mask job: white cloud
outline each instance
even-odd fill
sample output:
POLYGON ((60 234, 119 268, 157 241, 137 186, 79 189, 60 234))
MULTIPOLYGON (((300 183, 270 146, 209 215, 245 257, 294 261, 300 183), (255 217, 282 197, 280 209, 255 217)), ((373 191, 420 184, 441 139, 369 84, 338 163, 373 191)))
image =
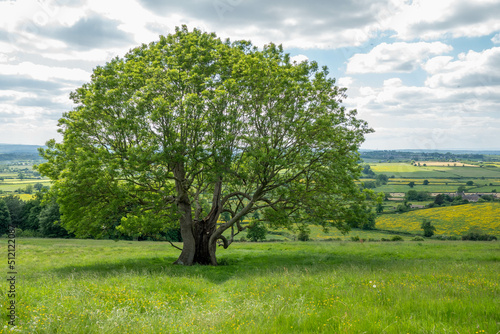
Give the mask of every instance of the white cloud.
POLYGON ((373 48, 368 54, 357 54, 350 58, 347 67, 346 73, 368 73, 411 72, 417 69, 429 56, 446 53, 451 51, 452 47, 441 42, 425 43, 427 42, 409 43, 400 42, 391 44, 382 43, 373 48))
MULTIPOLYGON (((453 76, 457 67, 464 66, 464 75, 468 71, 472 74, 492 71, 494 51, 477 54, 466 54, 454 61, 448 57, 437 57, 426 64, 426 69, 432 68, 434 74, 429 78, 435 78, 439 75, 443 82, 433 86, 405 86, 400 78, 386 79, 381 87, 367 86, 352 90, 348 100, 349 108, 356 108, 361 118, 367 121, 377 131, 367 137, 367 142, 362 148, 381 149, 411 148, 428 149, 453 148, 480 149, 498 149, 500 121, 500 85, 491 81, 484 85, 456 87, 452 85, 445 85, 453 76), (467 141, 463 140, 462 133, 468 133, 467 141), (474 62, 479 68, 474 69, 474 62), (444 64, 442 69, 438 64, 444 64)), ((461 75, 456 82, 461 83, 469 79, 461 75)))
POLYGON ((69 50, 65 53, 54 50, 49 51, 40 53, 41 56, 45 58, 59 61, 76 60, 74 61, 83 60, 87 62, 94 62, 102 64, 110 60, 118 55, 123 56, 130 48, 111 48, 109 49, 96 49, 85 51, 69 50))
POLYGON ((399 78, 394 78, 386 80, 385 80, 383 84, 384 87, 401 87, 402 85, 402 80, 399 78))
POLYGON ((4 75, 8 75, 27 76, 37 80, 45 81, 57 79, 61 79, 73 81, 87 81, 91 78, 89 73, 80 69, 76 69, 60 67, 52 67, 36 64, 29 62, 23 62, 16 65, 4 64, 0 64, 0 72, 4 75))
POLYGON ((336 83, 337 83, 338 86, 343 87, 349 87, 353 84, 354 80, 352 77, 342 77, 338 79, 336 83))
POLYGON ((307 56, 300 54, 295 56, 294 56, 290 58, 291 62, 294 63, 292 62, 300 63, 306 61, 310 60, 309 59, 307 56))
POLYGON ((500 33, 499 33, 495 35, 491 40, 494 44, 500 44, 500 33))
POLYGON ((400 6, 400 10, 397 14, 391 16, 390 23, 398 38, 404 40, 411 40, 417 38, 426 40, 433 39, 437 39, 445 36, 460 37, 471 37, 484 36, 492 33, 500 29, 500 21, 497 14, 500 10, 500 2, 496 0, 477 0, 473 1, 465 0, 415 0, 406 2, 400 6))
POLYGON ((428 60, 423 67, 428 73, 433 74, 440 72, 444 68, 453 60, 453 57, 449 56, 438 56, 428 60))
POLYGON ((449 58, 440 57, 431 59, 424 65, 424 69, 431 75, 426 81, 426 85, 433 88, 442 86, 447 87, 500 87, 500 74, 498 71, 498 64, 500 64, 500 46, 494 48, 485 50, 481 52, 470 51, 466 54, 460 54, 457 60, 453 61, 449 58))

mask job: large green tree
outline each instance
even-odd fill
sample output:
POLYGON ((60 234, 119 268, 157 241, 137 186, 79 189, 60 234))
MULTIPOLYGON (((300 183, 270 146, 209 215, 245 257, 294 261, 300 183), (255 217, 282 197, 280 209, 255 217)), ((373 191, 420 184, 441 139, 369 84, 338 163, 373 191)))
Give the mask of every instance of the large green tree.
POLYGON ((227 247, 235 240, 234 236, 246 228, 240 221, 257 210, 262 220, 281 226, 304 221, 348 229, 344 218, 352 214, 351 205, 366 199, 354 181, 360 174, 358 149, 366 134, 372 131, 364 121, 357 119, 355 110, 347 111, 341 104, 346 92, 335 85, 326 68, 320 69, 315 62, 293 63, 278 45, 270 44, 259 51, 246 41, 221 41, 215 35, 183 27, 156 42, 133 49, 122 58, 117 58, 94 70, 91 81, 70 95, 77 106, 59 121, 62 143, 50 141, 42 152, 47 161, 38 167, 41 173, 53 178, 64 227, 78 235, 104 235, 118 231, 132 235, 155 234, 179 224, 184 245, 176 263, 190 265, 195 263, 216 265, 216 244, 227 247), (229 218, 225 222, 217 223, 222 212, 229 218))

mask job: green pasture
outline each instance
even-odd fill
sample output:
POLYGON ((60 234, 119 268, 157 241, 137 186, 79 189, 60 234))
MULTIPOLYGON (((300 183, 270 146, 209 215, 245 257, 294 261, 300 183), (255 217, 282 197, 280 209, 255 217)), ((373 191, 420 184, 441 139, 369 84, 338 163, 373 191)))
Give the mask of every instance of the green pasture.
POLYGON ((470 191, 473 192, 484 192, 489 193, 493 191, 498 192, 496 193, 500 192, 500 185, 495 185, 497 186, 484 186, 475 188, 471 188, 470 191))
POLYGON ((407 178, 426 179, 437 178, 441 179, 445 178, 449 179, 466 178, 500 178, 500 169, 496 168, 463 167, 454 167, 452 166, 448 167, 432 166, 422 167, 414 166, 408 163, 378 163, 374 164, 370 164, 372 170, 378 174, 383 174, 400 178, 407 178))
MULTIPOLYGON (((0 181, 0 191, 1 191, 5 194, 11 193, 19 189, 23 189, 23 190, 29 185, 33 185, 33 187, 36 183, 40 183, 46 186, 50 186, 51 182, 50 180, 44 179, 26 179, 22 180, 18 179, 5 179, 4 181, 0 181)), ((33 190, 34 193, 37 190, 33 190)))
MULTIPOLYGON (((313 225, 309 225, 310 231, 309 236, 311 241, 347 241, 352 239, 352 237, 359 237, 359 239, 380 241, 383 238, 388 239, 394 236, 394 233, 389 233, 384 231, 372 230, 353 229, 346 234, 344 234, 335 228, 330 228, 325 232, 321 226, 313 225)), ((298 231, 281 228, 279 229, 268 229, 266 237, 266 241, 296 241, 297 237, 298 231)), ((235 240, 240 241, 243 236, 243 240, 248 240, 247 234, 249 230, 246 230, 235 236, 235 240)), ((229 230, 224 233, 225 237, 230 237, 230 232, 229 230)))
POLYGON ((479 178, 483 177, 488 178, 500 178, 500 169, 490 169, 474 167, 433 167, 434 170, 440 171, 456 175, 459 177, 470 178, 479 178))
MULTIPOLYGON (((327 242, 238 243, 225 250, 217 250, 221 265, 217 267, 197 266, 187 267, 171 265, 179 252, 166 243, 89 240, 17 239, 16 302, 16 328, 7 325, 6 311, 9 300, 6 296, 7 280, 1 280, 2 333, 288 333, 497 333, 500 329, 500 245, 496 242, 395 242, 389 243, 327 242)), ((1 247, 6 249, 6 240, 2 239, 1 247)))
MULTIPOLYGON (((389 183, 386 185, 382 185, 375 188, 375 192, 402 192, 407 193, 409 190, 424 191, 432 193, 437 192, 456 192, 460 184, 436 185, 430 184, 426 186, 419 184, 415 184, 415 186, 411 188, 406 184, 393 184, 389 183)), ((465 188, 470 188, 469 186, 465 188)))

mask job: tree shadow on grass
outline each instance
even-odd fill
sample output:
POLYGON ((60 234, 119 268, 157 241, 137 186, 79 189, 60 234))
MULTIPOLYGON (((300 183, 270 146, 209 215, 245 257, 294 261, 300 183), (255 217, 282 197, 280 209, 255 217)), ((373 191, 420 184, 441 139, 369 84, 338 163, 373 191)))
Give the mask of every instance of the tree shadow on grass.
POLYGON ((181 277, 206 280, 216 284, 221 284, 231 279, 251 278, 285 271, 311 273, 332 272, 352 269, 374 271, 389 270, 395 266, 411 266, 416 264, 414 260, 402 259, 390 253, 373 255, 370 251, 351 253, 347 252, 315 253, 294 250, 286 251, 261 252, 240 254, 236 252, 219 256, 220 266, 203 266, 199 265, 187 266, 173 265, 176 257, 151 257, 124 259, 107 263, 104 258, 99 262, 87 265, 72 265, 52 269, 51 272, 61 276, 75 278, 92 276, 105 278, 127 274, 136 275, 159 275, 173 277, 181 277))

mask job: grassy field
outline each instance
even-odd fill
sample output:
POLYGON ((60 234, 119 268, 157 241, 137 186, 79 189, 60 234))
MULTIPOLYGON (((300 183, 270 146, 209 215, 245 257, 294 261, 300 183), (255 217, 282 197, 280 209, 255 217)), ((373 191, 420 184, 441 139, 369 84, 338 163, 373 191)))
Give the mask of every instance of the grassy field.
MULTIPOLYGON (((330 242, 239 243, 218 251, 221 267, 184 267, 171 265, 179 251, 164 243, 81 240, 17 239, 18 268, 16 295, 17 328, 7 327, 4 314, 0 333, 291 333, 495 333, 500 330, 500 245, 496 242, 412 242, 380 243, 330 242)), ((3 315, 7 307, 7 281, 1 281, 3 315)), ((6 240, 2 239, 1 246, 6 250, 6 240)))
POLYGON ((465 178, 489 178, 500 179, 500 168, 459 167, 448 166, 422 166, 420 167, 412 165, 408 163, 376 163, 374 164, 370 164, 372 170, 378 174, 383 174, 400 178, 416 178, 421 179, 428 178, 426 179, 437 178, 441 179, 446 178, 450 179, 465 178))
POLYGON ((391 214, 379 216, 376 222, 376 228, 402 232, 419 233, 423 232, 420 226, 424 218, 427 219, 436 227, 436 235, 460 236, 466 233, 472 226, 478 226, 485 232, 500 237, 500 202, 492 203, 479 203, 463 205, 443 207, 413 211, 399 214, 391 214))
MULTIPOLYGON (((321 226, 313 225, 309 225, 310 231, 310 240, 315 241, 343 241, 350 240, 354 237, 358 237, 361 239, 369 240, 370 239, 379 241, 383 238, 389 239, 394 236, 394 233, 388 233, 384 231, 372 230, 352 229, 348 234, 343 234, 338 230, 334 228, 330 228, 326 233, 321 226)), ((287 229, 280 229, 273 230, 269 229, 266 237, 266 241, 297 241, 297 232, 291 231, 287 229)), ((241 237, 247 237, 247 229, 234 238, 239 241, 241 237)), ((228 238, 230 235, 229 231, 225 231, 228 238)))

